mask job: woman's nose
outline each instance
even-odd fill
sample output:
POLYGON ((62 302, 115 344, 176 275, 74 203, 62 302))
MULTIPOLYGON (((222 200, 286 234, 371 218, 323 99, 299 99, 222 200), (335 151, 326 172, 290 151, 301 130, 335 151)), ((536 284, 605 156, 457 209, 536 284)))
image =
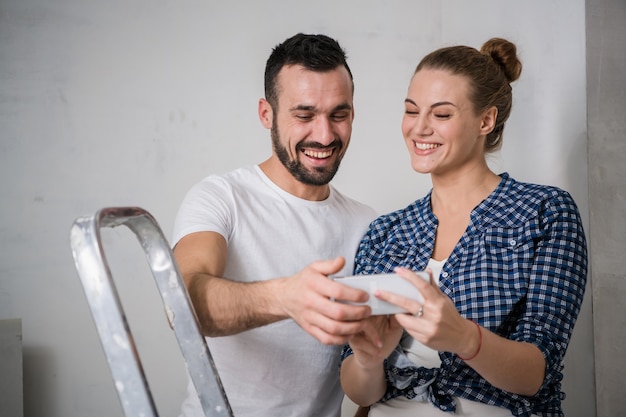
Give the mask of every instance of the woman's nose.
POLYGON ((428 124, 428 119, 426 115, 421 115, 421 114, 416 117, 413 125, 413 129, 415 133, 421 136, 427 136, 432 134, 432 129, 429 123, 428 124))

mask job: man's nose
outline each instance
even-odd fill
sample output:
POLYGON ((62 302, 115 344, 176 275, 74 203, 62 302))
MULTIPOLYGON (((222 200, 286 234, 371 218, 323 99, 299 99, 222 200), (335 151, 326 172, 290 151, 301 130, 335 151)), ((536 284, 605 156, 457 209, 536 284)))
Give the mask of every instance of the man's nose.
POLYGON ((335 137, 331 120, 327 117, 319 117, 316 121, 314 135, 315 141, 323 145, 328 145, 334 141, 335 137))

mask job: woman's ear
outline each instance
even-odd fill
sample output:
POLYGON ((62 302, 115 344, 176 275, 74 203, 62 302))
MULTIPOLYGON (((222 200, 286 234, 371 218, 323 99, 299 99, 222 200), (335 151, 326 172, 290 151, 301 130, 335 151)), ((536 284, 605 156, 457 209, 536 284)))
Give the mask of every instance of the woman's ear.
POLYGON ((494 106, 485 111, 482 116, 481 123, 481 133, 485 135, 489 134, 494 130, 496 122, 498 112, 497 108, 494 106))
POLYGON ((265 98, 260 98, 258 105, 258 115, 261 122, 264 127, 271 130, 273 123, 273 110, 269 102, 265 98))

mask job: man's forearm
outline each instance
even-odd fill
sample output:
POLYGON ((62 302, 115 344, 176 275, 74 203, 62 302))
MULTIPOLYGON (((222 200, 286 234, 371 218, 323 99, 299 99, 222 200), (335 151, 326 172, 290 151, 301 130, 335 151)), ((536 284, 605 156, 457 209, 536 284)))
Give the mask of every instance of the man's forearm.
POLYGON ((272 294, 276 293, 272 289, 277 283, 268 281, 248 283, 235 282, 227 279, 200 274, 196 274, 186 280, 190 297, 204 335, 211 337, 231 335, 275 322, 286 318, 274 305, 272 294))

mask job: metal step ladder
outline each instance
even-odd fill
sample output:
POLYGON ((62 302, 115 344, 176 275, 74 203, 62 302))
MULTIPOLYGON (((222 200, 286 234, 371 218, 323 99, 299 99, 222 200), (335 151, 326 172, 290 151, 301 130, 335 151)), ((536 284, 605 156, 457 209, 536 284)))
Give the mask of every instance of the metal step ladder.
POLYGON ((122 306, 104 254, 100 237, 100 228, 126 225, 137 237, 144 250, 163 302, 168 319, 176 337, 188 371, 197 392, 206 417, 223 416, 233 417, 232 411, 206 342, 200 331, 200 327, 169 245, 155 219, 147 211, 137 207, 113 207, 99 210, 94 215, 77 218, 71 229, 71 245, 76 267, 96 326, 124 413, 128 417, 147 416, 159 416, 122 306))

